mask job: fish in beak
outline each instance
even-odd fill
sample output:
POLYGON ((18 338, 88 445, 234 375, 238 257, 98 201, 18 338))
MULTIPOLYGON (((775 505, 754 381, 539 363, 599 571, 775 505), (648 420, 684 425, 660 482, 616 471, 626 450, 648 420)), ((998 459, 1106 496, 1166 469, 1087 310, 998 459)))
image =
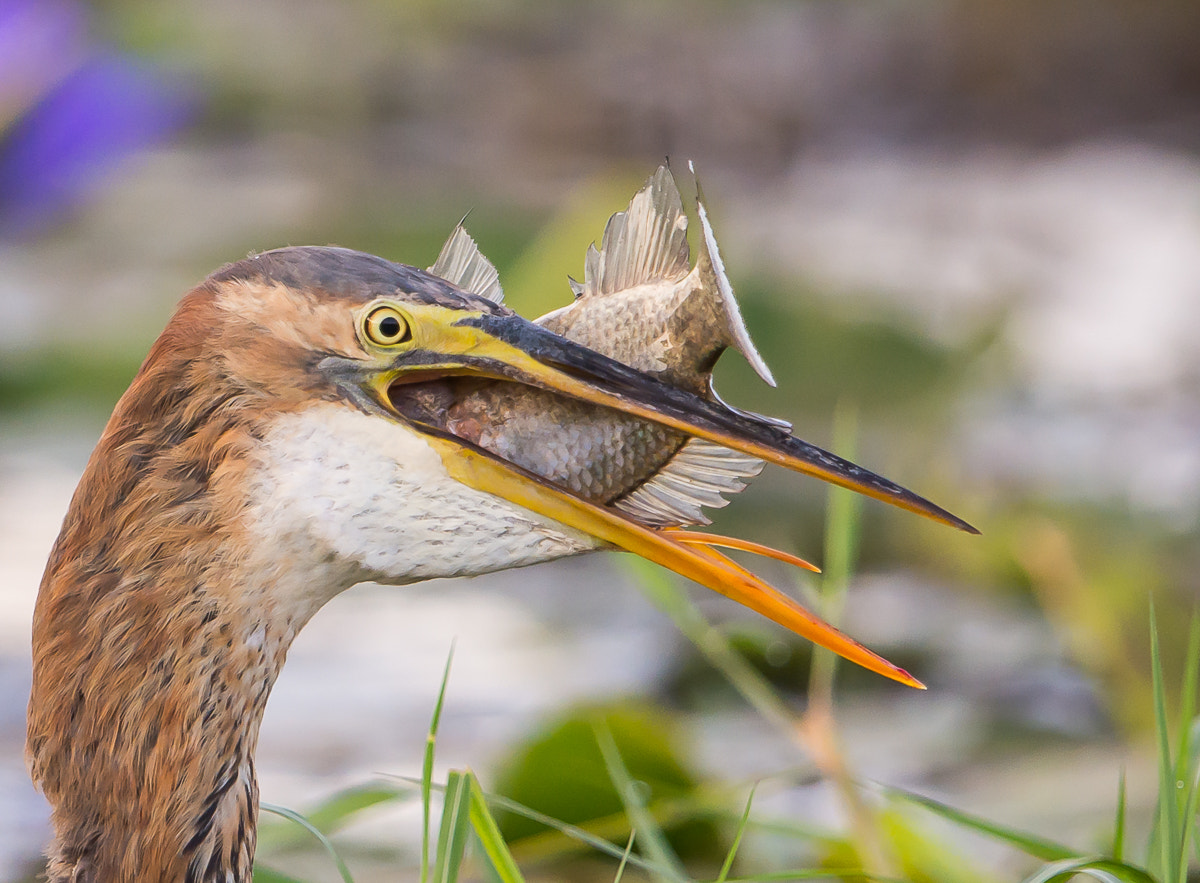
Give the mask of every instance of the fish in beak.
MULTIPOLYGON (((736 300, 714 254, 716 245, 700 204, 704 236, 696 266, 691 268, 687 238, 688 218, 669 168, 661 166, 623 211, 611 216, 599 247, 588 248, 583 284, 573 282, 574 302, 534 321, 540 326, 678 388, 713 400, 712 369, 725 348, 736 346, 768 384, 774 381, 745 329, 736 300)), ((726 506, 723 493, 736 493, 764 467, 760 459, 630 415, 598 410, 590 404, 508 384, 482 382, 473 392, 458 399, 447 416, 448 429, 591 500, 614 506, 653 527, 675 527, 710 523, 702 508, 726 506), (566 424, 574 428, 568 439, 559 429, 566 424)), ((459 230, 430 270, 469 290, 476 290, 456 270, 487 262, 459 230)))
POLYGON ((743 325, 701 201, 702 247, 696 266, 690 268, 683 206, 670 173, 664 166, 608 225, 600 249, 589 249, 584 284, 574 284, 576 302, 533 323, 504 308, 496 271, 459 227, 430 271, 478 296, 458 305, 378 299, 361 307, 363 345, 387 355, 386 367, 372 374, 369 392, 376 403, 426 435, 452 476, 467 485, 501 497, 689 577, 862 666, 911 686, 922 686, 914 678, 818 618, 714 549, 715 544, 746 548, 805 565, 801 560, 757 545, 677 530, 682 526, 708 522, 700 507, 725 505, 721 492, 735 492, 768 461, 831 482, 972 533, 975 529, 951 513, 883 477, 792 436, 787 423, 729 408, 712 393, 711 370, 719 354, 730 345, 742 352, 765 380, 773 382, 743 325))

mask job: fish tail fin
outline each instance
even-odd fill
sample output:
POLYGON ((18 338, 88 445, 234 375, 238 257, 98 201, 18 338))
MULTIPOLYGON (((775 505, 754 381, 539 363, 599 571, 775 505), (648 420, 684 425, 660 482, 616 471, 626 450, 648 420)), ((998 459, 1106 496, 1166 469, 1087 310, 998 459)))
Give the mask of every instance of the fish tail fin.
POLYGON ((750 338, 724 267, 708 215, 703 193, 693 163, 689 161, 689 168, 695 179, 697 194, 697 207, 701 228, 700 247, 697 262, 697 269, 705 289, 713 292, 719 300, 727 320, 727 327, 730 337, 729 344, 735 347, 747 360, 758 375, 770 386, 777 386, 772 373, 750 338))

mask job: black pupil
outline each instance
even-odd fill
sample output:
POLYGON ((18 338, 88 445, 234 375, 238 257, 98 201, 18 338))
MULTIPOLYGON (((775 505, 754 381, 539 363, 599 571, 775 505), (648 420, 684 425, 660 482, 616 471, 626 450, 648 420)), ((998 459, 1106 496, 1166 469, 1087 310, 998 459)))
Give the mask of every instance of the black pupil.
POLYGON ((386 316, 379 321, 378 328, 381 335, 386 338, 392 338, 398 336, 401 332, 401 324, 397 318, 393 316, 386 316))

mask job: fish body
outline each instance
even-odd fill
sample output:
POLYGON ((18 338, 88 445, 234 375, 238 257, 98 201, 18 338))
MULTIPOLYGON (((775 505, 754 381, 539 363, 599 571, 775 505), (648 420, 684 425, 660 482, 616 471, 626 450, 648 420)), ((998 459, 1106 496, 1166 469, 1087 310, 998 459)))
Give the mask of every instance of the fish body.
MULTIPOLYGON (((547 329, 681 389, 712 399, 711 374, 719 355, 730 346, 739 349, 768 383, 774 381, 748 336, 724 272, 702 201, 698 203, 703 233, 698 263, 690 265, 686 215, 672 173, 663 165, 633 198, 626 210, 610 217, 599 248, 592 244, 587 253, 583 284, 572 281, 575 302, 535 320, 547 329)), ((648 526, 659 527, 709 523, 701 508, 726 505, 721 494, 737 492, 763 467, 760 460, 617 411, 515 383, 473 380, 442 390, 425 409, 427 415, 440 410, 443 428, 592 502, 615 506, 648 526)), ((430 270, 465 288, 498 299, 502 296, 494 275, 479 270, 485 261, 460 227, 430 270)))

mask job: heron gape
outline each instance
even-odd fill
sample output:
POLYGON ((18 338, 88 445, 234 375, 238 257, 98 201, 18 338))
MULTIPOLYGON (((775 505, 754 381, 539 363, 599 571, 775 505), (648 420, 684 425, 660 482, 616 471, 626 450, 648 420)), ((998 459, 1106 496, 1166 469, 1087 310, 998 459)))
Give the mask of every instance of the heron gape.
POLYGON ((31 772, 53 807, 52 881, 249 881, 258 801, 253 756, 265 702, 295 634, 328 599, 360 581, 394 584, 488 572, 605 548, 629 550, 721 592, 860 664, 913 686, 918 682, 681 530, 765 460, 809 473, 966 530, 965 522, 879 476, 792 437, 778 422, 734 411, 711 395, 706 379, 719 350, 732 344, 754 359, 707 227, 696 271, 690 272, 673 183, 659 174, 631 205, 619 229, 589 261, 578 312, 531 324, 500 304, 493 270, 461 233, 429 272, 345 249, 305 247, 268 252, 225 267, 187 294, 116 408, 80 481, 44 574, 34 618, 34 674, 26 744, 31 772), (622 354, 618 321, 586 300, 639 289, 648 303, 666 286, 661 332, 622 354), (715 289, 729 314, 701 337, 712 345, 688 362, 673 361, 691 318, 680 324, 680 303, 715 289), (634 456, 628 438, 652 429, 657 440, 634 456), (518 444, 532 432, 539 454, 518 444))

